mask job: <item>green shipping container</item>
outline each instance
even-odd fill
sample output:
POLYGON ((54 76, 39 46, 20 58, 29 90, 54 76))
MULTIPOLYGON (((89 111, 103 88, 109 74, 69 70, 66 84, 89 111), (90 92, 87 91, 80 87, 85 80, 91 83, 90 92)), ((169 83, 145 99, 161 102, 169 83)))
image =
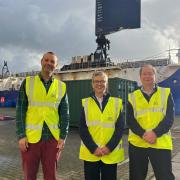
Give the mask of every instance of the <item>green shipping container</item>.
MULTIPOLYGON (((80 116, 82 108, 81 101, 81 99, 89 96, 89 95, 92 91, 91 80, 73 80, 71 81, 65 81, 65 82, 67 86, 67 90, 69 102, 70 114, 70 126, 73 127, 78 127, 79 125, 80 116)), ((126 121, 126 108, 128 96, 128 93, 132 92, 133 90, 137 88, 137 82, 119 78, 109 78, 108 83, 109 83, 108 88, 111 95, 115 97, 119 97, 123 99, 124 111, 125 119, 126 121)))

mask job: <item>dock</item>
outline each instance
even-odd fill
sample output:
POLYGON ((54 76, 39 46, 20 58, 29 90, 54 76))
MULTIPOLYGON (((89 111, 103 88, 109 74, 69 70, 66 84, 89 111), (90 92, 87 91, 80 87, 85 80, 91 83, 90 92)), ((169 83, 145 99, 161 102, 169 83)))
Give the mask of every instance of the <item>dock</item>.
MULTIPOLYGON (((15 120, 14 118, 4 121, 0 119, 0 180, 23 180, 23 175, 21 163, 21 158, 18 146, 18 143, 16 135, 15 120)), ((65 148, 62 153, 60 161, 58 162, 57 179, 60 180, 84 180, 83 169, 83 162, 78 158, 80 143, 80 138, 78 132, 78 128, 71 128, 66 142, 65 148)), ((173 171, 176 177, 176 180, 180 180, 180 173, 179 175, 180 169, 180 116, 177 116, 175 120, 174 124, 172 128, 172 134, 173 138, 174 148, 172 155, 173 171)), ((127 151, 128 147, 127 138, 127 134, 123 134, 124 143, 126 160, 118 165, 118 180, 128 180, 128 158, 127 151)), ((11 117, 15 117, 15 108, 9 109, 0 108, 0 115, 11 117)), ((154 175, 151 167, 149 165, 149 168, 147 180, 155 180, 154 175)), ((43 176, 41 166, 38 175, 38 180, 43 180, 43 176)))

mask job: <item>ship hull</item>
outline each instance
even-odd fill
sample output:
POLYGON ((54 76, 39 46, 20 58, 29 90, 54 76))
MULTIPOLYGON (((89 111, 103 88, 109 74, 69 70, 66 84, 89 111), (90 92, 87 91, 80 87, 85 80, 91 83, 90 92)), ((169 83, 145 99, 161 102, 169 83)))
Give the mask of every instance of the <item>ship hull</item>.
POLYGON ((15 107, 16 105, 17 98, 18 94, 18 91, 14 90, 15 91, 0 91, 0 107, 15 107))
POLYGON ((175 73, 163 81, 157 84, 162 87, 169 87, 171 90, 174 101, 175 107, 175 113, 176 115, 180 115, 180 67, 175 73))

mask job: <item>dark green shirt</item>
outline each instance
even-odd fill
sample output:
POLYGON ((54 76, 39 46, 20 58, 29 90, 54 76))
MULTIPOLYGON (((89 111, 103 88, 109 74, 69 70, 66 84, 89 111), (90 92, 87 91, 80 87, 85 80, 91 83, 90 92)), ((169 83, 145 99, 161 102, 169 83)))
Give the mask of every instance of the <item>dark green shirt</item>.
MULTIPOLYGON (((20 89, 17 101, 16 110, 16 119, 17 135, 19 139, 21 138, 26 137, 25 128, 25 124, 26 114, 28 107, 28 99, 26 93, 26 78, 22 83, 20 89)), ((58 113, 61 120, 59 123, 59 127, 61 130, 60 137, 61 139, 65 139, 67 135, 69 127, 69 108, 67 92, 62 99, 59 105, 58 109, 58 113)), ((53 138, 53 136, 50 131, 46 123, 44 122, 43 128, 42 131, 42 135, 41 139, 44 140, 48 140, 52 138, 53 138)), ((42 79, 41 75, 39 75, 40 78, 45 88, 47 93, 54 79, 52 77, 50 80, 46 82, 42 79)))

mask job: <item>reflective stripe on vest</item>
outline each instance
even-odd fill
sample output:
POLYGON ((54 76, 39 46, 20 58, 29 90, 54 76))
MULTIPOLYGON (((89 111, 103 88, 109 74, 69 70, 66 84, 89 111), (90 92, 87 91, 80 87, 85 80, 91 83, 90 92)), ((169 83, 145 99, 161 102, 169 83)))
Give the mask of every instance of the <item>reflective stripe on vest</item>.
POLYGON ((61 94, 63 93, 62 90, 62 83, 59 81, 58 85, 59 87, 58 102, 57 103, 49 102, 38 102, 32 101, 33 97, 34 82, 35 78, 36 77, 30 77, 30 81, 29 92, 29 99, 30 99, 28 103, 29 103, 29 106, 42 106, 51 107, 58 108, 59 104, 59 103, 61 100, 63 95, 61 94))
POLYGON ((106 128, 114 128, 115 127, 114 123, 110 123, 100 122, 99 120, 95 120, 90 122, 87 121, 86 123, 88 127, 91 126, 100 126, 106 128))
MULTIPOLYGON (((88 119, 89 115, 88 117, 88 97, 85 101, 84 108, 85 113, 86 121, 87 126, 100 126, 106 128, 114 128, 115 126, 114 122, 110 123, 102 122, 98 120, 90 121, 88 119)), ((119 103, 117 97, 115 100, 115 107, 114 105, 116 117, 118 116, 119 103)))
MULTIPOLYGON (((34 130, 38 130, 42 129, 42 126, 40 125, 32 125, 28 124, 30 125, 26 125, 26 129, 34 130)), ((48 127, 55 130, 59 128, 58 125, 48 125, 48 127)))
MULTIPOLYGON (((161 92, 161 105, 160 109, 159 107, 154 108, 156 107, 147 108, 147 109, 137 111, 136 108, 132 109, 134 110, 134 115, 136 119, 137 117, 137 116, 145 114, 148 112, 160 112, 164 114, 165 115, 166 113, 166 109, 164 109, 165 99, 166 93, 166 89, 164 88, 160 88, 161 92)), ((137 107, 136 106, 135 94, 133 93, 130 94, 133 106, 133 107, 137 107)))
MULTIPOLYGON (((84 109, 86 123, 89 132, 92 137, 94 142, 99 146, 97 147, 104 147, 109 141, 113 135, 113 134, 115 130, 115 125, 118 117, 121 112, 122 108, 122 100, 118 98, 116 98, 110 97, 103 112, 101 112, 101 111, 96 103, 93 98, 86 98, 82 100, 83 105, 84 109)), ((122 139, 119 143, 111 153, 107 155, 100 157, 98 157, 91 153, 81 140, 81 143, 79 157, 80 159, 88 161, 93 162, 101 160, 103 162, 107 164, 111 164, 118 163, 124 160, 124 150, 122 146, 122 139)), ((120 131, 123 129, 119 129, 120 131)))
POLYGON ((66 86, 64 83, 54 79, 47 93, 45 88, 38 75, 33 77, 27 77, 26 80, 26 92, 28 99, 28 109, 26 115, 26 135, 29 143, 37 143, 41 138, 42 134, 42 130, 44 122, 46 123, 49 129, 53 136, 56 140, 59 140, 60 130, 59 124, 61 119, 60 118, 58 112, 58 107, 60 103, 62 98, 66 92, 66 86))
MULTIPOLYGON (((163 119, 166 114, 167 105, 168 97, 170 92, 170 88, 162 88, 158 87, 157 91, 153 94, 158 96, 152 96, 149 102, 145 101, 145 98, 140 90, 135 91, 135 92, 130 94, 129 96, 129 100, 131 103, 133 107, 134 112, 134 116, 137 121, 142 128, 147 132, 150 131, 158 126, 158 125, 163 119), (157 106, 153 104, 157 102, 157 106), (158 103, 157 101, 158 98, 158 103)), ((135 134, 130 130, 129 131, 128 141, 135 146, 139 147, 148 148, 148 147, 160 149, 172 149, 172 140, 170 131, 157 138, 156 143, 152 144, 151 144, 147 142, 137 135, 135 134)))

